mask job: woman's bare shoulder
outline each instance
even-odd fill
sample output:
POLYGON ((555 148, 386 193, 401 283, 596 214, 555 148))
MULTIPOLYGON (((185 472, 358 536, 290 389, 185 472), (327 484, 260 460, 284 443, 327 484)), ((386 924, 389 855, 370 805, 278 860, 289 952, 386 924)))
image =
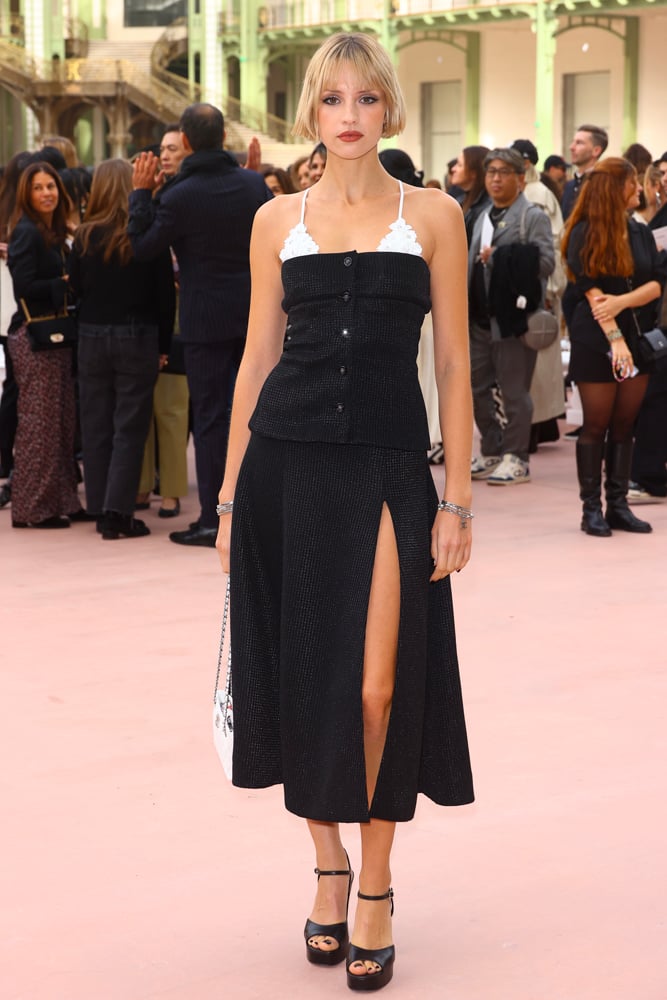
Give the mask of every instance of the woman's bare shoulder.
POLYGON ((303 192, 277 196, 262 205, 255 214, 255 219, 273 225, 279 225, 282 221, 289 222, 289 228, 299 222, 303 192))
POLYGON ((439 225, 443 219, 450 220, 455 223, 462 215, 462 211, 458 202, 444 191, 434 188, 411 188, 405 202, 424 219, 431 219, 436 215, 439 225))
POLYGON ((406 191, 405 209, 408 221, 416 231, 424 252, 424 256, 428 264, 439 246, 453 247, 457 241, 465 240, 465 230, 462 211, 457 201, 441 190, 430 188, 411 188, 408 196, 406 191))

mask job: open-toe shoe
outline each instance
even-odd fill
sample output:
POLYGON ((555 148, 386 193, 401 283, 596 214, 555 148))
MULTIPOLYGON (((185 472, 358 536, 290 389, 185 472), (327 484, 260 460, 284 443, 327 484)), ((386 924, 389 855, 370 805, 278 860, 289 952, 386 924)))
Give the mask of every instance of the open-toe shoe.
POLYGON ((347 912, 354 873, 351 869, 348 855, 345 851, 347 862, 347 870, 327 870, 313 869, 319 880, 323 876, 348 876, 348 885, 345 921, 335 924, 323 925, 309 919, 306 921, 304 933, 308 961, 314 964, 327 965, 336 965, 345 959, 348 953, 349 943, 349 933, 347 919, 347 912), (331 940, 326 943, 336 942, 338 947, 328 951, 316 947, 308 942, 315 937, 324 937, 331 940))
MULTIPOLYGON (((346 969, 347 973, 347 984, 350 989, 360 991, 374 991, 382 988, 392 980, 395 957, 395 949, 393 945, 379 949, 365 949, 350 943, 348 953, 346 969), (379 968, 376 972, 366 969, 365 973, 358 975, 350 971, 352 965, 357 962, 372 963, 379 968)), ((393 891, 391 887, 387 893, 376 896, 357 893, 359 899, 371 901, 391 900, 391 917, 394 912, 393 891)))

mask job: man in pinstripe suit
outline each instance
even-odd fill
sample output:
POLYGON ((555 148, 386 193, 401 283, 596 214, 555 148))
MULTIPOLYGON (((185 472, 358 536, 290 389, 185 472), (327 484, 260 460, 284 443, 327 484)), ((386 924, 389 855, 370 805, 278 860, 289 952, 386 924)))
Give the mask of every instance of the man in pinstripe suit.
POLYGON ((141 154, 135 162, 128 231, 137 260, 149 260, 166 247, 172 247, 178 260, 180 272, 180 328, 184 349, 186 373, 192 404, 196 468, 201 511, 199 519, 186 530, 171 532, 170 539, 178 544, 214 547, 218 521, 215 508, 225 465, 229 417, 229 391, 242 353, 248 316, 250 289, 249 256, 250 231, 256 210, 273 196, 258 173, 240 168, 234 158, 223 150, 224 122, 221 111, 209 104, 193 104, 185 110, 179 123, 186 154, 178 173, 153 199, 153 192, 162 178, 156 174, 157 160, 152 154, 141 154))

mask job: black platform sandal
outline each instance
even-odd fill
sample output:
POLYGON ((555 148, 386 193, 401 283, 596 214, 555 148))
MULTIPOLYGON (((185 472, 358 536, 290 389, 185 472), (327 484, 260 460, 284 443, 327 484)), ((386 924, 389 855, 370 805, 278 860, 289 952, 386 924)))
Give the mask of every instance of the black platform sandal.
MULTIPOLYGON (((370 991, 379 990, 389 983, 392 978, 395 958, 395 949, 393 945, 377 950, 362 948, 350 943, 348 954, 347 969, 347 984, 350 989, 360 991, 370 991), (362 975, 356 975, 350 972, 350 966, 356 962, 371 962, 380 967, 378 972, 367 972, 362 975)), ((358 898, 370 901, 383 901, 389 899, 391 903, 391 917, 394 913, 393 889, 389 888, 387 893, 380 895, 368 895, 358 892, 358 898)))
POLYGON ((304 934, 308 961, 314 964, 329 965, 336 965, 347 957, 349 945, 349 935, 347 919, 347 912, 354 873, 351 869, 348 855, 345 851, 348 866, 346 870, 321 870, 315 867, 314 871, 319 880, 321 876, 348 876, 349 880, 346 907, 346 920, 340 923, 331 925, 322 925, 308 919, 305 925, 304 934), (309 944, 309 939, 318 936, 322 936, 335 940, 339 947, 330 951, 324 951, 309 944))

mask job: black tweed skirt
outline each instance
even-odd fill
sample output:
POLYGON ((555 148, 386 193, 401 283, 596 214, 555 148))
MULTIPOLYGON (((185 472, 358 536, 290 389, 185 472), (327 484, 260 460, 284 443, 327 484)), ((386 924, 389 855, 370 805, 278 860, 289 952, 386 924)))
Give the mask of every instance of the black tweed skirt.
POLYGON ((232 674, 235 712, 234 785, 255 788, 283 783, 286 808, 299 816, 321 821, 366 822, 371 818, 399 821, 412 819, 419 791, 441 805, 461 805, 474 799, 462 700, 449 578, 431 585, 430 531, 438 502, 426 454, 377 447, 284 441, 252 435, 238 478, 232 527, 231 582, 232 674), (366 618, 381 510, 385 501, 391 513, 399 553, 401 596, 396 680, 385 747, 373 801, 367 803, 361 695, 366 618))

